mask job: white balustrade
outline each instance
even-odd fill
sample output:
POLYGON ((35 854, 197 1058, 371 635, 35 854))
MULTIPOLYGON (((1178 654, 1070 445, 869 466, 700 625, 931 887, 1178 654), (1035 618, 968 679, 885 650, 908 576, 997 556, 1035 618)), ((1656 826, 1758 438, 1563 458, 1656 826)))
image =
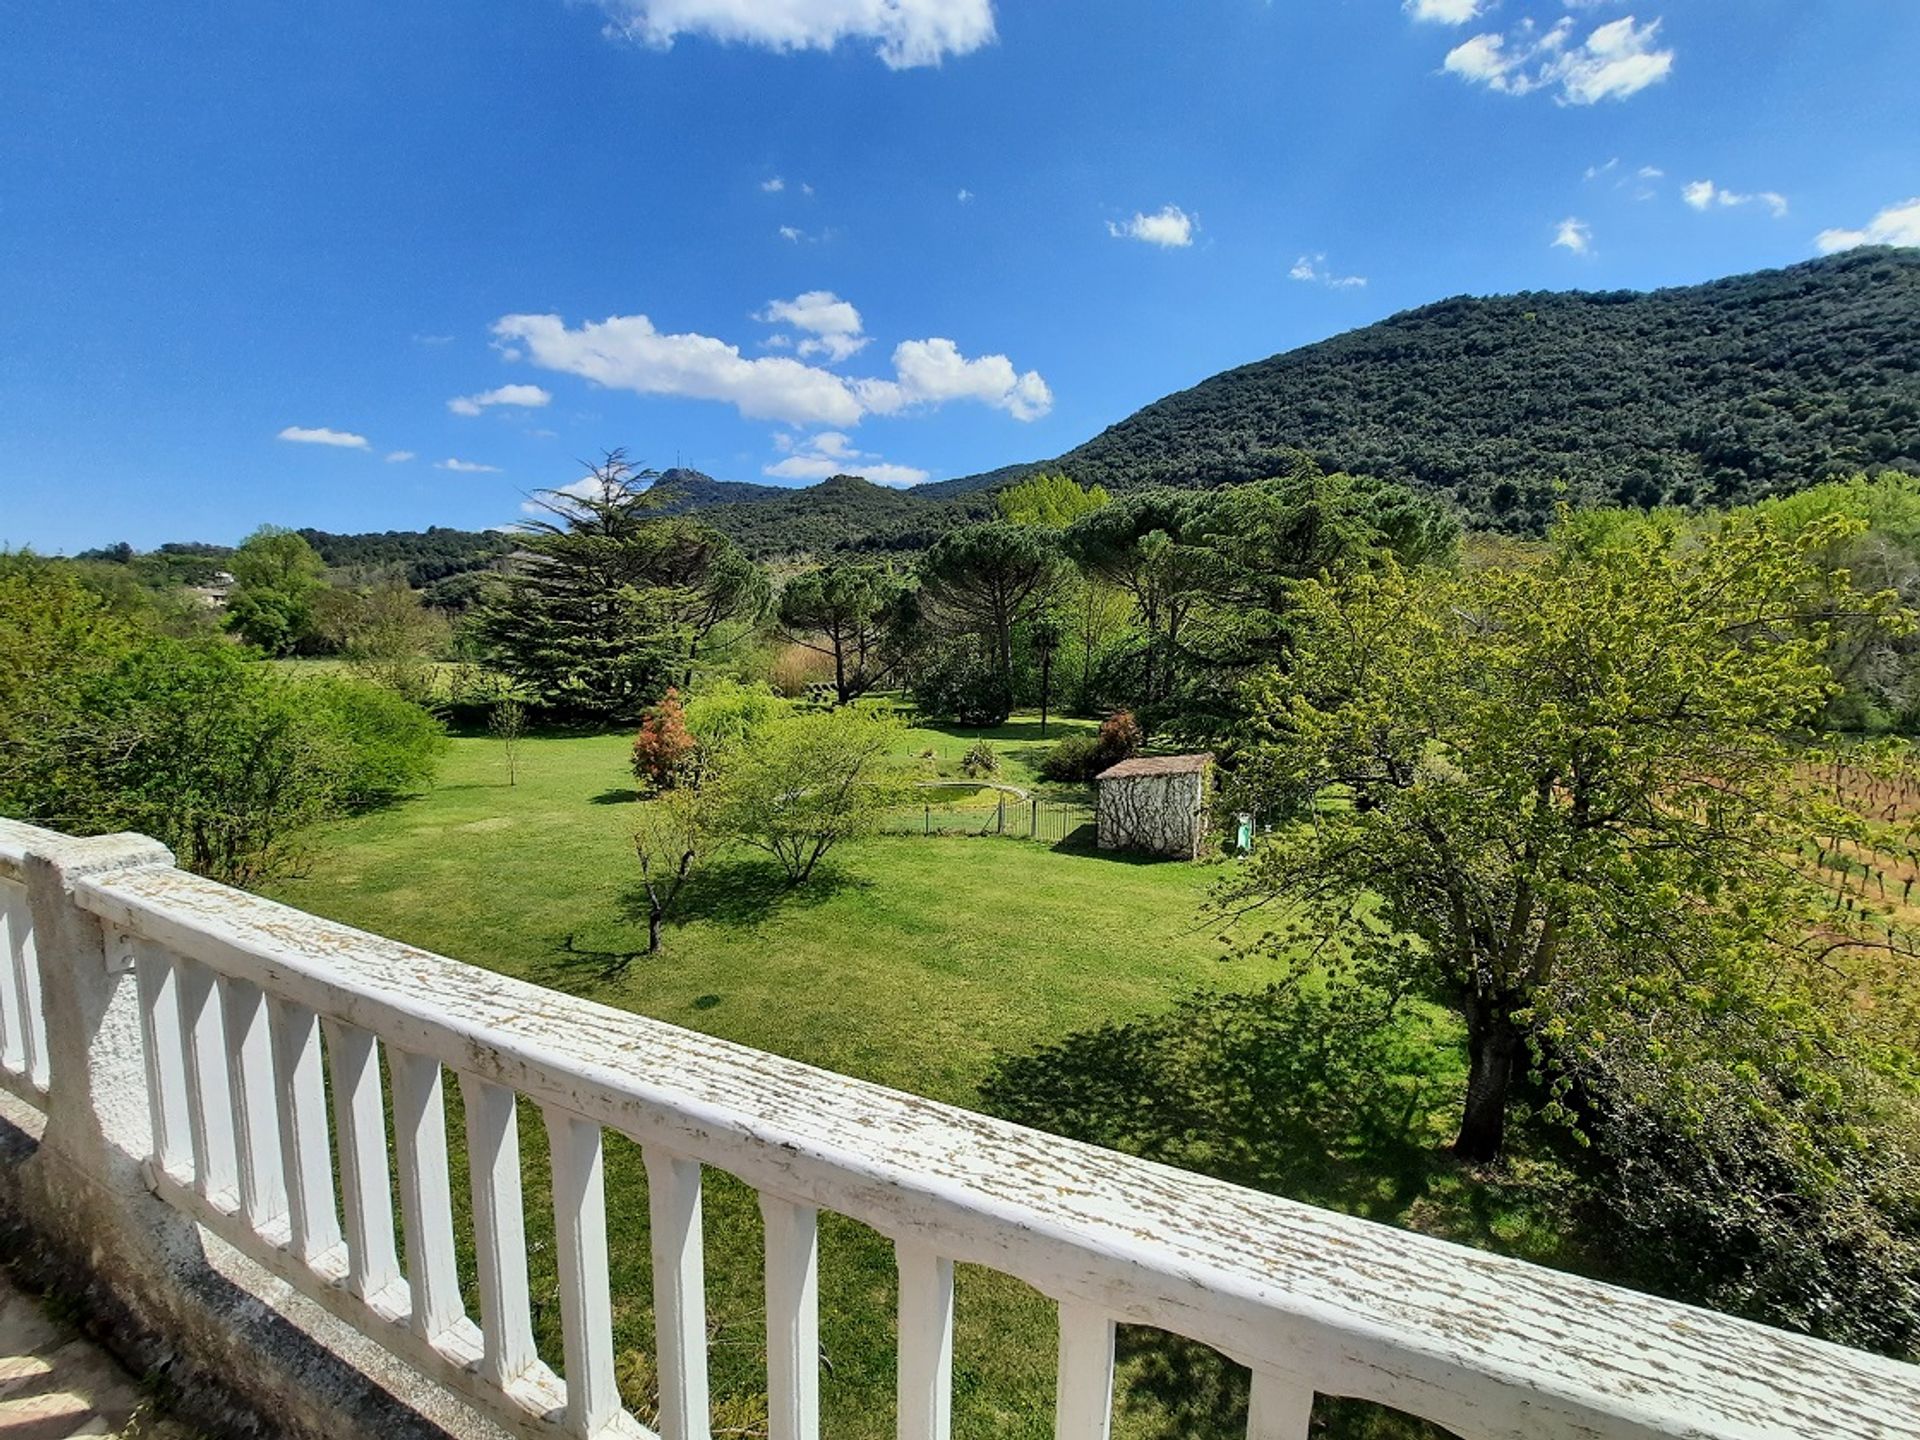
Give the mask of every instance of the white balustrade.
POLYGON ((36 1106, 44 1104, 49 1084, 49 1067, 41 980, 28 892, 20 877, 19 865, 25 851, 13 848, 0 836, 0 1086, 36 1106))
MULTIPOLYGON (((1062 1440, 1106 1440, 1114 1421, 1116 1324, 1156 1327, 1212 1346, 1252 1371, 1249 1440, 1304 1440, 1315 1393, 1360 1396, 1427 1417, 1465 1437, 1743 1440, 1808 1435, 1883 1440, 1920 1435, 1920 1369, 1343 1216, 1017 1127, 513 981, 312 917, 156 864, 79 878, 72 900, 107 925, 138 983, 151 1127, 150 1183, 161 1196, 434 1381, 523 1436, 644 1437, 616 1387, 603 1137, 610 1131, 640 1145, 647 1175, 660 1433, 668 1440, 709 1440, 702 1170, 727 1171, 758 1192, 764 1226, 770 1440, 816 1440, 820 1432, 819 1211, 843 1213, 893 1241, 899 1273, 898 1431, 903 1440, 947 1440, 952 1428, 955 1263, 998 1269, 1051 1296, 1060 1316, 1055 1431, 1062 1440), (519 1130, 521 1100, 535 1106, 548 1138, 564 1380, 540 1361, 532 1332, 519 1130), (468 1316, 457 1276, 444 1085, 456 1076, 464 1117, 480 1307, 468 1316)), ((17 960, 0 1017, 0 1058, 16 1081, 27 1054, 17 960)), ((10 954, 21 954, 17 865, 0 853, 10 954)))

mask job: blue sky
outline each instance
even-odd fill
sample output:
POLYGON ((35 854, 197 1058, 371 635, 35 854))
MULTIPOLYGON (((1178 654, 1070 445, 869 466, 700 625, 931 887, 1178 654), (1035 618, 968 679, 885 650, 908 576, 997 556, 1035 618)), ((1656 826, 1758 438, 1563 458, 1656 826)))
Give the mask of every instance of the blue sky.
POLYGON ((117 540, 235 539, 262 522, 352 530, 509 523, 530 490, 575 480, 578 459, 621 445, 643 464, 689 464, 724 479, 804 483, 840 468, 904 484, 1058 454, 1151 400, 1226 368, 1451 294, 1675 284, 1797 261, 1863 239, 1920 242, 1920 130, 1911 102, 1920 20, 1914 0, 479 0, 455 6, 356 0, 308 6, 102 4, 9 6, 0 56, 0 542, 66 551, 117 540))

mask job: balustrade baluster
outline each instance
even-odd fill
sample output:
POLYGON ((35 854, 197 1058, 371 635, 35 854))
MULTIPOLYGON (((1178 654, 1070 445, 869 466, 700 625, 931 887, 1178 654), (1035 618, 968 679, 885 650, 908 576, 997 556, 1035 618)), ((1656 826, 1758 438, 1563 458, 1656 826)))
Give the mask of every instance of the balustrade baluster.
POLYGON ((394 1112, 412 1326, 416 1334, 429 1343, 441 1342, 465 1317, 455 1260, 442 1072, 438 1060, 389 1047, 388 1056, 394 1092, 394 1112))
POLYGON ((953 1263, 927 1248, 904 1243, 895 1247, 899 1280, 897 1386, 898 1433, 901 1440, 948 1440, 951 1424, 953 1325, 953 1263))
POLYGON ((171 956, 147 942, 135 941, 135 964, 151 1130, 151 1160, 161 1173, 181 1184, 190 1183, 194 1164, 187 1096, 186 1063, 176 962, 171 956))
POLYGON ((183 959, 176 962, 182 1039, 185 1048, 187 1110, 194 1165, 194 1186, 201 1197, 217 1208, 232 1213, 239 1209, 232 1102, 218 986, 214 972, 199 962, 183 959))
POLYGON ((341 1185, 345 1208, 349 1289, 387 1318, 398 1318, 404 1311, 398 1295, 400 1272, 396 1253, 381 1078, 375 1036, 356 1027, 329 1020, 325 1022, 326 1051, 332 1078, 341 1185))
POLYGON ((1291 1379, 1256 1370, 1252 1375, 1247 1435, 1249 1440, 1307 1440, 1314 1396, 1314 1390, 1291 1379))
POLYGON ((40 982, 28 893, 23 885, 0 881, 0 960, 7 972, 0 976, 0 1064, 44 1092, 49 1083, 40 982))
POLYGON ((544 1111, 550 1146, 566 1379, 566 1430, 571 1436, 594 1437, 612 1425, 621 1412, 614 1376, 603 1176, 602 1134, 600 1125, 550 1105, 544 1111))
POLYGON ((1059 1307, 1060 1331, 1055 1440, 1107 1440, 1111 1427, 1114 1350, 1114 1322, 1110 1316, 1097 1308, 1064 1300, 1059 1307))
POLYGON ((650 1146, 643 1151, 648 1178, 660 1408, 659 1427, 663 1440, 707 1440, 710 1431, 700 1165, 650 1146))
POLYGON ((256 984, 229 978, 220 983, 232 1102, 241 1213, 254 1232, 279 1242, 287 1232, 287 1205, 269 1027, 264 994, 256 984))
POLYGON ((336 1204, 319 1019, 309 1008, 270 996, 269 1001, 276 1093, 292 1254, 331 1280, 344 1271, 343 1244, 336 1204))
POLYGON ((762 1193, 759 1198, 765 1226, 769 1404, 769 1440, 817 1440, 819 1371, 817 1241, 817 1213, 813 1207, 796 1204, 762 1193))
POLYGON ((477 1261, 481 1295, 485 1377, 503 1390, 527 1372, 538 1360, 531 1329, 516 1095, 509 1089, 463 1074, 460 1087, 466 1117, 477 1261))

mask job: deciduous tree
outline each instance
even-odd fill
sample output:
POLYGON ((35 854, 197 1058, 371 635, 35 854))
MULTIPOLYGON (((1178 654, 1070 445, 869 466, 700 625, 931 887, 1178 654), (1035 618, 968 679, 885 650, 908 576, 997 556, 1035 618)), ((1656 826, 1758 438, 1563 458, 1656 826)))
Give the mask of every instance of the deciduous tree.
POLYGON ((1475 1162, 1500 1154, 1516 1081, 1531 1068, 1571 1104, 1587 1075, 1603 1065, 1616 1091, 1626 1071, 1609 1060, 1624 1035, 1640 1053, 1715 1053, 1729 1073, 1764 1056, 1840 1045, 1855 1022, 1857 972, 1882 940, 1856 932, 1797 856, 1818 837, 1863 836, 1866 821, 1818 778, 1831 754, 1808 730, 1837 686, 1825 655, 1836 623, 1905 624, 1891 597, 1838 591, 1817 556, 1852 525, 1839 517, 1792 530, 1747 513, 1696 536, 1675 521, 1635 524, 1596 544, 1566 526, 1546 564, 1463 577, 1356 568, 1296 589, 1294 656, 1251 684, 1239 803, 1282 822, 1221 897, 1230 908, 1282 900, 1296 917, 1279 935, 1310 934, 1392 992, 1429 992, 1464 1017, 1471 1061, 1455 1151, 1475 1162))

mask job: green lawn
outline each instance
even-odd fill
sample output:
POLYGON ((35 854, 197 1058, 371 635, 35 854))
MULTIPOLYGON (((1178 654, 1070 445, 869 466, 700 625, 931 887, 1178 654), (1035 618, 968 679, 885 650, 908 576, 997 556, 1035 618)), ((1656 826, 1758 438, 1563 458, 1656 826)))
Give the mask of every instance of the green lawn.
MULTIPOLYGON (((509 789, 497 742, 456 739, 431 794, 327 829, 305 874, 272 887, 277 899, 476 964, 855 1075, 963 1104, 977 1104, 977 1085, 993 1061, 1114 1018, 1163 1009, 1200 985, 1254 986, 1268 978, 1253 964, 1223 962, 1223 946, 1196 918, 1212 873, 1207 866, 1135 863, 1005 839, 884 837, 851 848, 805 889, 783 891, 768 865, 746 855, 720 864, 696 886, 660 957, 646 959, 627 832, 632 799, 624 736, 532 740, 523 746, 517 785, 509 789)), ((1052 1310, 1014 1281, 967 1271, 959 1283, 956 1433, 1043 1436, 1051 1432, 1052 1310)), ((892 1433, 892 1276, 889 1249, 862 1226, 823 1219, 823 1402, 828 1433, 856 1438, 892 1433)), ((751 1411, 764 1383, 757 1215, 743 1188, 713 1176, 707 1197, 715 1394, 751 1411)), ((634 1401, 643 1399, 650 1346, 643 1172, 631 1147, 614 1141, 607 1159, 619 1331, 634 1401)), ((528 1125, 529 1217, 536 1292, 553 1285, 537 1127, 528 1125)), ((1002 752, 1006 778, 1022 784, 1045 746, 1034 723, 985 732, 1002 752)), ((951 769, 974 736, 916 729, 902 743, 909 756, 932 746, 951 769)), ((558 1307, 546 1303, 538 1320, 544 1348, 558 1353, 558 1307)))
MULTIPOLYGON (((977 1108, 983 1079, 1072 1036, 1075 1045, 1026 1070, 1034 1091, 999 1108, 1037 1123, 1076 1124, 1046 1098, 1056 1090, 1107 1109, 1145 1116, 1196 1072, 1181 1018, 1159 1039, 1152 1019, 1107 1038, 1101 1028, 1142 1017, 1177 1017, 1194 990, 1257 991, 1274 977, 1275 963, 1232 959, 1199 912, 1216 869, 1206 864, 1143 863, 1004 838, 879 837, 837 853, 809 886, 786 891, 767 861, 726 857, 695 881, 658 957, 648 959, 628 830, 633 798, 624 735, 525 741, 512 789, 497 741, 455 739, 432 793, 326 829, 305 872, 270 892, 299 907, 479 965, 836 1070, 977 1108)), ((1356 1102, 1388 1118, 1389 1139, 1345 1122, 1346 1098, 1324 1096, 1326 1121, 1305 1117, 1289 1140, 1274 1118, 1292 1106, 1293 1082, 1254 1103, 1202 1101, 1235 1112, 1236 1134, 1201 1134, 1175 1110, 1164 1135, 1126 1128, 1094 1138, 1403 1222, 1483 1238, 1532 1223, 1485 1204, 1436 1158, 1432 1097, 1419 1085, 1458 1077, 1451 1035, 1416 1040, 1438 1056, 1414 1088, 1356 1102), (1238 1164, 1235 1157, 1272 1151, 1291 1145, 1283 1164, 1238 1164)), ((1055 1333, 1051 1305, 1004 1276, 962 1270, 957 1303, 955 1434, 1043 1437, 1050 1434, 1055 1333)), ((826 1433, 855 1440, 892 1434, 894 1280, 889 1246, 864 1227, 829 1215, 822 1218, 822 1395, 826 1433)), ((759 1218, 750 1193, 725 1176, 708 1178, 707 1238, 714 1394, 729 1424, 751 1428, 765 1389, 759 1218)), ((643 1172, 635 1147, 610 1137, 607 1168, 617 1334, 628 1402, 645 1409, 652 1346, 643 1172)), ((1117 1433, 1130 1438, 1231 1433, 1240 1396, 1194 1379, 1194 1357, 1138 1341, 1126 1347, 1117 1433)), ((531 1116, 523 1125, 537 1336, 557 1369, 559 1324, 541 1134, 531 1116)), ((1025 719, 985 734, 1002 754, 1004 779, 1025 784, 1047 743, 1025 719)), ((906 757, 932 747, 950 772, 975 734, 914 729, 901 742, 906 757)), ((461 1149, 458 1105, 449 1105, 457 1164, 461 1149)))

